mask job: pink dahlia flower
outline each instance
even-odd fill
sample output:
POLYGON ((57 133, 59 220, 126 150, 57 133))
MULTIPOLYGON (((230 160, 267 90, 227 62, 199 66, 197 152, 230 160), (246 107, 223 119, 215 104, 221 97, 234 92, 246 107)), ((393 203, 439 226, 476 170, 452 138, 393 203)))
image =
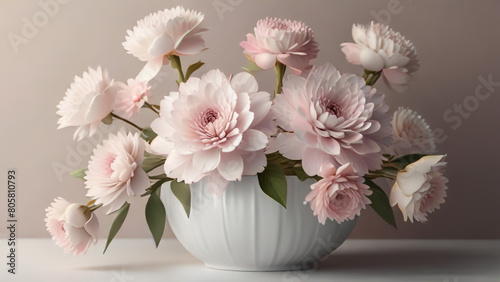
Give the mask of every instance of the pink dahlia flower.
POLYGON ((417 58, 416 49, 413 44, 398 32, 393 31, 390 27, 377 23, 372 22, 369 26, 355 24, 352 28, 352 35, 355 43, 342 43, 342 50, 345 54, 348 61, 353 64, 358 65, 362 65, 364 69, 377 72, 382 71, 383 77, 387 84, 399 92, 406 90, 410 78, 410 74, 418 70, 419 66, 417 58))
POLYGON ((342 166, 337 169, 332 164, 328 163, 321 167, 318 175, 324 178, 310 186, 312 190, 306 197, 305 200, 311 203, 311 208, 318 217, 320 223, 324 224, 327 217, 340 223, 348 219, 352 220, 356 215, 360 216, 360 211, 366 207, 366 205, 372 202, 365 196, 372 195, 368 185, 363 184, 365 180, 355 172, 349 163, 342 166))
POLYGON ((121 89, 117 91, 117 94, 115 98, 115 103, 113 109, 117 114, 127 119, 129 119, 139 112, 140 109, 148 99, 151 95, 150 89, 151 88, 146 81, 142 81, 135 79, 128 79, 127 85, 121 83, 121 89))
POLYGON ((127 31, 126 41, 122 44, 128 53, 147 63, 137 78, 146 81, 151 80, 159 71, 162 65, 169 64, 168 55, 178 55, 182 56, 198 54, 205 49, 204 41, 199 33, 208 30, 200 26, 205 16, 197 11, 187 10, 180 6, 156 12, 147 16, 143 19, 138 21, 136 26, 131 30, 127 31))
POLYGON ((390 197, 391 207, 397 204, 403 215, 405 221, 409 218, 412 223, 414 219, 420 222, 427 222, 427 214, 432 212, 445 202, 446 192, 448 179, 443 175, 446 167, 446 162, 443 162, 444 155, 433 155, 423 157, 417 161, 408 165, 404 170, 398 172, 395 182, 391 190, 390 197))
POLYGON ((92 243, 96 244, 98 240, 98 235, 99 225, 97 217, 94 214, 87 206, 68 202, 64 199, 59 197, 55 199, 51 206, 46 209, 46 227, 52 238, 59 247, 63 248, 65 253, 70 253, 74 255, 85 253, 92 243))
POLYGON ((308 175, 316 175, 320 170, 320 166, 330 163, 337 167, 349 163, 358 174, 362 175, 371 170, 378 170, 382 163, 381 147, 390 144, 392 132, 390 118, 386 113, 388 108, 383 101, 384 95, 376 93, 375 89, 365 85, 364 81, 361 77, 351 74, 340 74, 333 66, 326 64, 311 71, 307 78, 296 75, 290 75, 284 80, 283 93, 275 98, 273 108, 277 116, 277 124, 285 130, 278 135, 272 147, 277 148, 286 157, 293 160, 302 160, 303 168, 308 175))
POLYGON ((151 127, 158 135, 151 144, 151 149, 154 153, 167 156, 164 168, 167 176, 189 183, 203 181, 212 188, 210 190, 216 194, 221 194, 224 190, 228 181, 241 180, 241 175, 253 175, 262 171, 267 163, 264 149, 268 141, 268 136, 274 133, 275 129, 270 111, 271 105, 269 92, 259 92, 257 82, 253 76, 247 73, 239 73, 228 79, 220 70, 211 70, 200 78, 190 78, 187 82, 180 85, 179 92, 172 92, 161 101, 160 117, 153 121, 151 127))
POLYGON ((432 154, 436 152, 436 147, 431 129, 423 118, 416 112, 410 109, 400 107, 394 114, 392 122, 393 130, 394 143, 391 148, 392 153, 398 156, 401 156, 409 154, 432 154))
POLYGON ((92 136, 96 131, 102 119, 108 115, 112 110, 114 99, 114 94, 117 89, 109 78, 106 70, 102 71, 99 66, 96 70, 89 68, 89 71, 83 73, 82 77, 76 76, 74 81, 66 92, 65 96, 61 102, 57 105, 58 110, 57 114, 61 116, 58 121, 59 126, 58 129, 73 126, 78 126, 73 138, 80 140, 87 136, 92 136))
POLYGON ((316 57, 319 50, 313 36, 313 31, 302 22, 278 19, 276 18, 266 18, 258 21, 254 29, 255 35, 251 34, 247 34, 247 41, 240 42, 240 46, 244 48, 244 54, 257 64, 261 69, 269 69, 273 67, 277 61, 291 68, 297 73, 308 70, 312 67, 310 61, 316 57))
POLYGON ((88 191, 86 196, 93 198, 96 205, 101 204, 109 207, 107 215, 120 208, 126 201, 128 196, 138 195, 144 192, 146 188, 150 186, 149 178, 141 167, 144 158, 145 142, 137 133, 133 135, 131 133, 125 134, 124 130, 120 130, 116 135, 110 134, 106 140, 95 148, 88 165, 88 170, 85 177, 85 183, 88 191))

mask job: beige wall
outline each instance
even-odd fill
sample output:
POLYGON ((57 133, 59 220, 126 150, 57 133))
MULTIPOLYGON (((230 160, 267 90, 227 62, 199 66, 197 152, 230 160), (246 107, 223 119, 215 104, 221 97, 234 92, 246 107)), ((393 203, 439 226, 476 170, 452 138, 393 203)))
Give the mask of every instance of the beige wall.
MULTIPOLYGON (((330 62, 342 70, 360 73, 360 69, 347 63, 339 47, 342 42, 351 41, 350 32, 352 23, 366 23, 377 18, 382 19, 411 39, 417 47, 422 66, 408 93, 397 94, 379 83, 378 88, 385 92, 393 110, 399 105, 410 106, 422 114, 433 128, 441 128, 439 150, 448 154, 450 180, 447 202, 440 210, 431 215, 427 224, 404 224, 398 212, 399 230, 394 230, 375 215, 371 209, 364 211, 353 236, 360 238, 500 238, 499 212, 497 205, 500 194, 497 169, 500 156, 500 110, 500 83, 482 87, 484 79, 500 82, 499 52, 500 48, 500 1, 412 1, 408 0, 346 1, 257 1, 245 0, 175 1, 156 0, 152 1, 89 1, 75 0, 53 6, 49 16, 37 1, 11 1, 0 2, 1 34, 0 49, 1 101, 0 106, 1 152, 0 179, 5 183, 7 168, 16 168, 18 172, 18 232, 21 237, 47 237, 44 225, 44 210, 57 195, 76 202, 86 202, 84 184, 66 174, 59 176, 54 167, 73 169, 84 167, 89 157, 91 141, 72 142, 73 129, 56 130, 56 106, 76 74, 80 76, 87 67, 100 65, 108 69, 113 78, 123 81, 136 75, 143 64, 126 53, 121 46, 127 29, 146 14, 182 3, 186 7, 205 12, 207 26, 211 28, 204 37, 209 48, 203 55, 187 58, 185 63, 201 59, 208 64, 202 69, 219 68, 227 73, 238 72, 246 62, 239 44, 252 29, 258 19, 269 16, 302 20, 314 30, 321 49, 316 63, 330 62), (36 30, 23 30, 25 20, 39 24, 36 30), (16 46, 8 40, 14 33, 24 39, 16 46), (490 97, 479 101, 474 96, 478 88, 480 94, 491 93, 490 97), (460 116, 453 108, 465 103, 466 111, 460 116)), ((136 199, 120 236, 140 237, 148 235, 143 213, 143 199, 136 199)), ((167 66, 156 81, 153 101, 157 102, 172 87, 175 73, 167 66)), ((258 74, 262 88, 272 91, 273 71, 258 74)), ((0 220, 5 223, 6 192, 0 192, 0 220)), ((107 234, 111 219, 99 212, 103 235, 107 234)), ((152 116, 137 121, 143 124, 152 116)), ((56 0, 42 0, 40 3, 52 2, 56 0)))

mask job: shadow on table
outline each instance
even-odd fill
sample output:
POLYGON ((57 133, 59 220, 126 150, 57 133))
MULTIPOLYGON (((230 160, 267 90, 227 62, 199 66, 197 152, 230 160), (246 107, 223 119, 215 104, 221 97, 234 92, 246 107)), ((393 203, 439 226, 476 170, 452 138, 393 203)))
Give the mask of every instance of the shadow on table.
POLYGON ((341 272, 357 272, 379 274, 383 273, 392 274, 415 273, 433 275, 437 274, 444 275, 449 274, 453 275, 462 274, 466 274, 470 275, 479 274, 498 273, 499 262, 498 257, 491 254, 483 254, 479 252, 475 252, 456 250, 441 250, 423 249, 421 250, 405 250, 397 251, 393 250, 387 251, 370 251, 364 252, 360 250, 353 253, 334 253, 325 260, 319 263, 316 271, 341 272))

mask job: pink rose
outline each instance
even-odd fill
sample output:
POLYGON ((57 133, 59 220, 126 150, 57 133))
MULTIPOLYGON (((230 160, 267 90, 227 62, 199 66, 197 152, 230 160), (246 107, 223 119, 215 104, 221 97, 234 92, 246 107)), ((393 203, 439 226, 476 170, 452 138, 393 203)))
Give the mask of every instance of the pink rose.
POLYGON ((240 42, 240 46, 244 48, 244 53, 262 69, 269 69, 273 67, 277 61, 291 68, 297 73, 308 70, 313 66, 309 62, 316 57, 318 52, 317 44, 314 40, 313 31, 302 22, 296 21, 285 20, 274 18, 266 18, 258 21, 254 29, 255 35, 251 34, 247 34, 247 41, 240 42))
POLYGON ((365 180, 355 172, 349 163, 344 165, 337 169, 331 164, 327 163, 320 168, 319 175, 324 178, 311 186, 312 191, 306 196, 305 200, 311 203, 311 208, 318 217, 320 223, 324 224, 327 218, 334 220, 340 223, 348 219, 352 220, 356 215, 360 216, 360 211, 372 202, 366 197, 372 193, 367 185, 363 184, 365 180))

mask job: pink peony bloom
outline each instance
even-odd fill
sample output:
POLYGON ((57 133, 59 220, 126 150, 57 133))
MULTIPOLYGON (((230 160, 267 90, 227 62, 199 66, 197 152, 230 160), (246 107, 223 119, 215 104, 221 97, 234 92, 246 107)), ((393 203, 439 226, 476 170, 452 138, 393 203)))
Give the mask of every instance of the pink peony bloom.
POLYGON ((423 157, 417 161, 408 165, 404 170, 398 172, 395 182, 391 190, 390 197, 391 207, 397 204, 403 215, 405 221, 409 218, 412 223, 414 219, 420 222, 427 221, 426 215, 432 212, 445 202, 446 192, 448 179, 443 176, 446 166, 446 162, 443 162, 444 155, 433 155, 423 157))
POLYGON ((284 156, 293 160, 302 160, 303 168, 308 175, 316 175, 320 170, 320 166, 331 163, 338 167, 351 162, 352 167, 360 176, 371 170, 378 170, 382 163, 381 147, 390 144, 392 132, 390 124, 390 117, 386 113, 388 108, 383 101, 384 95, 376 93, 375 89, 365 85, 364 81, 361 77, 351 74, 340 74, 333 66, 326 64, 311 71, 307 78, 295 75, 290 75, 285 79, 283 87, 283 94, 277 96, 274 101, 273 109, 276 113, 278 125, 284 129, 270 147, 277 147, 284 156))
POLYGON ((89 68, 89 72, 84 72, 82 77, 76 76, 74 81, 66 92, 65 96, 56 108, 60 109, 56 113, 61 116, 58 121, 59 126, 58 129, 73 126, 78 126, 73 138, 80 140, 87 136, 92 136, 96 131, 102 119, 108 115, 112 110, 116 88, 113 83, 109 78, 106 70, 102 71, 99 66, 96 70, 89 68))
POLYGON ((411 73, 415 72, 419 67, 416 50, 413 44, 398 32, 393 31, 390 27, 377 23, 371 22, 370 26, 358 25, 353 25, 352 34, 355 43, 345 43, 341 44, 342 50, 345 54, 349 62, 356 65, 362 65, 366 70, 378 72, 382 71, 383 77, 387 84, 399 92, 406 90, 411 73))
POLYGON ((46 227, 55 242, 59 247, 63 248, 65 253, 70 253, 74 255, 85 253, 92 243, 96 244, 98 240, 99 223, 97 218, 91 210, 86 206, 68 202, 64 199, 59 197, 55 199, 51 206, 46 209, 46 227))
POLYGON ((391 149, 392 153, 397 156, 401 156, 409 154, 432 154, 436 152, 436 147, 431 129, 423 118, 414 111, 410 109, 400 107, 394 114, 392 122, 393 130, 394 143, 391 149))
POLYGON ((311 208, 318 217, 320 223, 324 224, 327 217, 340 223, 347 219, 352 220, 356 215, 360 216, 360 211, 366 207, 366 204, 372 203, 366 196, 371 195, 372 191, 369 190, 369 186, 364 184, 364 179, 355 172, 349 163, 342 166, 337 169, 332 164, 328 163, 321 167, 318 175, 324 178, 310 186, 312 190, 306 197, 305 200, 311 203, 311 208))
POLYGON ((271 105, 269 92, 258 92, 258 84, 254 77, 247 73, 239 73, 228 79, 220 70, 211 70, 200 78, 190 78, 187 82, 180 85, 179 92, 172 92, 161 101, 160 117, 153 121, 151 127, 158 135, 151 144, 151 152, 167 156, 164 168, 167 176, 189 183, 204 181, 213 188, 209 189, 216 194, 221 194, 224 190, 228 181, 241 180, 241 175, 254 175, 258 172, 262 172, 267 162, 264 149, 268 141, 268 136, 275 132, 275 128, 270 111, 271 105))
POLYGON ((200 26, 205 16, 197 11, 187 10, 180 6, 175 7, 177 8, 166 9, 147 16, 143 19, 138 21, 136 26, 131 30, 127 31, 126 41, 122 44, 128 53, 147 63, 137 78, 146 82, 150 80, 159 72, 162 64, 169 64, 168 55, 178 55, 182 56, 198 54, 205 49, 203 40, 200 33, 208 30, 200 26))
POLYGON ((140 109, 148 99, 151 96, 150 87, 147 82, 134 79, 128 79, 127 85, 121 84, 122 88, 118 91, 115 99, 115 103, 113 109, 117 114, 127 119, 129 119, 139 112, 140 109))
POLYGON ((280 62, 294 70, 296 73, 300 73, 311 68, 310 61, 316 57, 318 52, 317 44, 314 40, 313 35, 313 31, 307 26, 301 22, 271 18, 266 18, 258 21, 254 29, 255 35, 251 34, 247 34, 247 41, 240 42, 240 46, 244 48, 244 54, 257 64, 261 69, 269 69, 275 66, 276 61, 280 62))
POLYGON ((133 135, 130 133, 126 134, 122 128, 116 135, 110 134, 106 140, 95 148, 88 165, 88 170, 85 177, 85 183, 88 191, 86 196, 91 197, 95 200, 96 205, 110 206, 107 215, 118 209, 126 202, 128 196, 138 195, 144 192, 146 188, 150 186, 149 178, 141 167, 144 157, 145 141, 139 137, 138 133, 133 135))

